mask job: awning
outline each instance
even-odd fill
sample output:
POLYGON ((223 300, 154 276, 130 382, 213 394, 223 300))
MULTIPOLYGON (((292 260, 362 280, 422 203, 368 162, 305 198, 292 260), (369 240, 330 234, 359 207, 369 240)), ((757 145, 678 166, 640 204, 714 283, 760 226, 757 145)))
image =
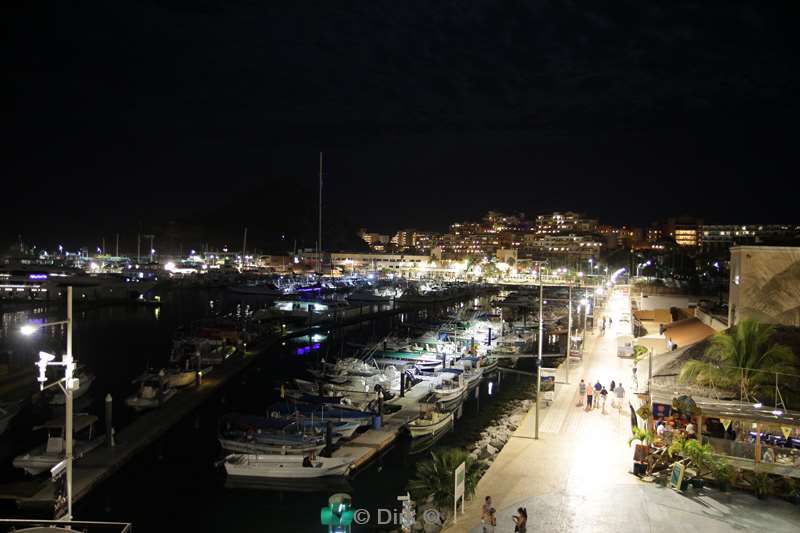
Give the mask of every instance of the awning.
POLYGON ((699 342, 713 335, 716 331, 709 326, 703 323, 698 318, 694 317, 672 323, 664 327, 664 335, 667 341, 673 349, 680 348, 699 342))
POLYGON ((668 324, 672 322, 672 317, 671 312, 667 309, 657 309, 653 310, 636 310, 632 313, 636 319, 642 321, 651 321, 663 324, 668 324))

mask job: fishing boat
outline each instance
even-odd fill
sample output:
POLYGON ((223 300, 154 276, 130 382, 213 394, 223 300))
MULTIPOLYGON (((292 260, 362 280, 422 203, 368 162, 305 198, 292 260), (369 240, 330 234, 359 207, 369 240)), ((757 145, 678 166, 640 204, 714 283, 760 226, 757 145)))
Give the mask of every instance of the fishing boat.
POLYGON ((332 476, 347 476, 351 465, 350 458, 328 458, 322 457, 312 458, 300 455, 276 455, 232 454, 225 458, 225 468, 228 475, 236 477, 248 477, 288 479, 305 478, 316 478, 332 476))
POLYGON ((288 433, 300 433, 323 434, 327 429, 327 425, 330 421, 332 427, 332 432, 339 435, 343 438, 350 438, 360 426, 359 423, 345 420, 339 421, 302 416, 297 413, 285 417, 275 413, 268 417, 234 413, 223 416, 220 422, 220 427, 227 430, 236 428, 244 430, 253 429, 261 429, 282 430, 288 433))
MULTIPOLYGON (((33 428, 34 430, 47 429, 48 437, 46 443, 38 446, 25 454, 15 457, 12 463, 14 467, 22 469, 30 475, 37 475, 49 470, 65 458, 65 422, 64 418, 58 418, 46 422, 33 428)), ((104 437, 93 438, 93 426, 98 419, 95 415, 83 414, 74 414, 73 419, 73 433, 79 437, 73 440, 73 458, 78 459, 96 448, 104 441, 104 437)))
MULTIPOLYGON (((75 377, 78 379, 78 388, 73 390, 73 401, 85 395, 96 378, 95 375, 85 370, 85 368, 78 368, 77 372, 75 377)), ((52 405, 64 405, 65 401, 65 396, 60 393, 56 393, 50 398, 49 403, 52 405)))
POLYGON ((323 423, 327 420, 340 421, 347 421, 360 424, 358 426, 368 426, 373 424, 374 413, 353 409, 347 409, 342 406, 333 407, 324 404, 320 405, 301 402, 294 402, 290 405, 284 402, 278 402, 268 407, 268 411, 271 417, 282 417, 302 415, 303 417, 316 419, 323 423))
POLYGON ((441 413, 435 410, 430 410, 419 418, 408 423, 407 427, 412 438, 424 437, 430 435, 435 435, 450 428, 452 426, 454 418, 452 412, 446 413, 441 413))
POLYGON ((126 404, 137 412, 158 407, 170 400, 177 392, 175 388, 169 385, 169 382, 163 370, 156 375, 148 375, 140 380, 139 390, 134 394, 125 399, 126 404))
MULTIPOLYGON (((321 452, 326 445, 325 437, 318 435, 288 434, 252 432, 226 431, 218 439, 222 448, 227 451, 235 453, 256 454, 305 455, 321 452)), ((332 444, 336 443, 342 436, 338 434, 332 434, 332 444)))

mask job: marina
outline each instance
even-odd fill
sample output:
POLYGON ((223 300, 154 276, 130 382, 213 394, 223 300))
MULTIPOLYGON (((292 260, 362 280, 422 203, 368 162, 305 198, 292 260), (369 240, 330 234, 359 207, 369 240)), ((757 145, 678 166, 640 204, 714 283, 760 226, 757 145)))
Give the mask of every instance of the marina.
MULTIPOLYGON (((273 336, 251 344, 245 352, 229 359, 209 372, 194 377, 199 383, 188 384, 181 390, 169 389, 168 396, 161 396, 154 390, 151 397, 158 400, 149 410, 133 418, 130 423, 113 433, 107 428, 98 445, 89 453, 78 455, 76 450, 73 478, 73 497, 76 502, 88 495, 92 490, 110 477, 144 449, 155 442, 184 418, 204 404, 229 382, 233 380, 277 345, 292 339, 302 338, 317 327, 301 328, 284 332, 284 336, 273 336)), ((377 422, 370 417, 371 428, 339 443, 332 457, 348 461, 348 472, 356 473, 392 446, 399 437, 405 434, 407 424, 420 416, 420 402, 431 393, 432 384, 422 382, 386 402, 387 411, 377 422)), ((22 509, 42 510, 52 505, 54 498, 54 485, 48 480, 39 481, 33 479, 1 486, 0 498, 12 501, 22 509)), ((425 308, 417 303, 366 313, 361 308, 356 312, 337 314, 338 327, 352 327, 362 320, 374 320, 425 308)), ((476 294, 469 294, 471 300, 476 294)), ((167 380, 163 374, 160 379, 167 380)))

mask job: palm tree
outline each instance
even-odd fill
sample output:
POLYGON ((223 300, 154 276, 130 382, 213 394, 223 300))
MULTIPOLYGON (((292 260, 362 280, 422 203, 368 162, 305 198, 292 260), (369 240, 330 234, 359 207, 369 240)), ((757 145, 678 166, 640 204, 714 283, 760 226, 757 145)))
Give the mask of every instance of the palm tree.
POLYGON ((483 470, 483 466, 472 458, 464 449, 451 448, 437 452, 431 452, 431 459, 418 464, 416 468, 416 476, 409 483, 408 488, 416 499, 423 499, 432 496, 435 503, 446 508, 452 504, 454 495, 454 473, 456 469, 462 462, 466 462, 465 469, 465 494, 470 497, 474 492, 483 470))
POLYGON ((793 372, 795 365, 794 355, 790 347, 768 342, 775 331, 774 325, 760 323, 751 319, 742 321, 726 332, 718 332, 712 338, 705 352, 706 361, 694 360, 686 363, 680 372, 680 381, 708 385, 714 384, 735 389, 740 387, 745 399, 750 399, 756 393, 775 384, 775 372, 793 372))

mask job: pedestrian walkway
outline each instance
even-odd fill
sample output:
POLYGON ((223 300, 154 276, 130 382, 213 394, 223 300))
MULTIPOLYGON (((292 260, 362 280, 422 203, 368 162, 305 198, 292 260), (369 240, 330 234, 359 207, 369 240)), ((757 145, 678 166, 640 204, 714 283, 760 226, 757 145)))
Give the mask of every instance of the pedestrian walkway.
MULTIPOLYGON (((481 501, 490 494, 498 513, 498 531, 514 531, 511 517, 519 506, 527 508, 529 519, 528 531, 561 532, 579 531, 584 526, 593 532, 702 530, 706 533, 730 530, 736 517, 745 512, 743 508, 701 498, 691 499, 670 490, 641 482, 630 473, 633 453, 627 442, 632 430, 627 400, 621 409, 611 408, 613 394, 609 391, 605 412, 601 408, 589 410, 576 406, 578 383, 583 378, 589 387, 598 380, 607 387, 612 379, 631 392, 631 360, 617 357, 616 330, 626 325, 619 320, 629 309, 627 295, 615 292, 603 313, 615 321, 604 337, 592 335, 587 340, 584 360, 571 368, 569 384, 564 384, 566 375, 559 374, 554 401, 550 407, 542 408, 539 439, 534 441, 534 408, 530 411, 479 483, 475 496, 466 504, 466 512, 447 532, 480 532, 481 501)), ((775 501, 777 511, 765 519, 766 531, 795 531, 789 525, 800 523, 800 512, 775 501)), ((756 503, 756 499, 744 494, 735 496, 735 501, 756 503)), ((758 522, 753 515, 741 523, 745 530, 758 522)))

